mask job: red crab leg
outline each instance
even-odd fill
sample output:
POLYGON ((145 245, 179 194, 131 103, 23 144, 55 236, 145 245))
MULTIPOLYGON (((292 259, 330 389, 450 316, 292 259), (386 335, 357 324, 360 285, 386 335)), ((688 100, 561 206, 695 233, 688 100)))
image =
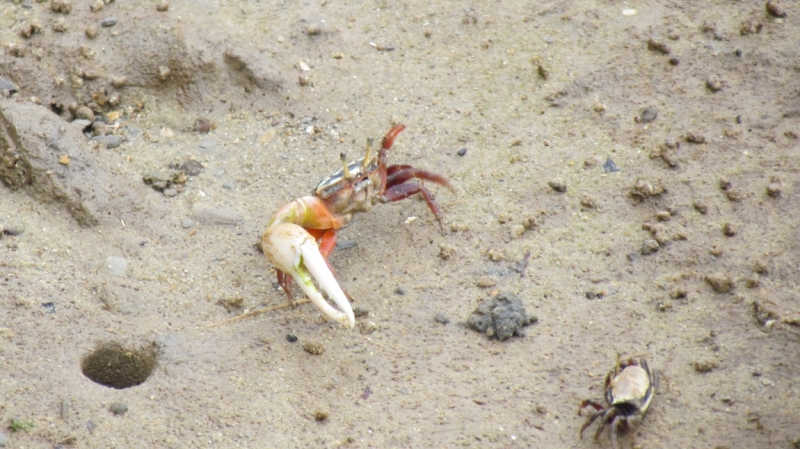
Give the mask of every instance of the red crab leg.
POLYGON ((432 194, 425 186, 415 182, 409 182, 395 185, 386 190, 383 195, 383 200, 387 202, 393 202, 401 200, 418 193, 422 194, 428 206, 437 219, 441 224, 441 211, 432 194))
POLYGON ((386 150, 390 149, 393 144, 394 139, 405 129, 405 125, 399 124, 393 127, 384 137, 382 141, 382 150, 386 150))
POLYGON ((440 174, 426 171, 408 166, 402 166, 402 168, 398 170, 393 170, 391 169, 397 166, 391 166, 387 171, 388 175, 387 184, 387 188, 390 188, 396 185, 404 183, 412 178, 427 180, 449 188, 451 191, 453 190, 446 178, 440 174))

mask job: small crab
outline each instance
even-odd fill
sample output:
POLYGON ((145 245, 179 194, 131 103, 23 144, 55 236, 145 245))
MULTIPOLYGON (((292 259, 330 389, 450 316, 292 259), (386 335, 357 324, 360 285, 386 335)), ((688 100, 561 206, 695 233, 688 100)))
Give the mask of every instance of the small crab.
POLYGON ((605 381, 605 399, 609 406, 605 407, 598 403, 591 400, 582 401, 579 411, 579 416, 584 407, 592 406, 595 410, 580 429, 580 436, 597 418, 602 417, 595 435, 596 442, 599 438, 606 426, 610 425, 610 432, 613 449, 618 449, 617 434, 617 428, 621 426, 623 430, 632 429, 638 425, 643 418, 658 387, 659 381, 658 372, 650 370, 645 359, 636 360, 630 359, 626 362, 621 361, 618 355, 615 369, 607 374, 605 381))
POLYGON ((387 154, 398 134, 405 129, 405 125, 395 125, 383 138, 381 148, 376 155, 373 151, 373 139, 367 139, 366 155, 361 159, 348 163, 345 154, 339 155, 343 167, 318 183, 310 196, 299 198, 281 207, 262 236, 261 245, 263 252, 276 268, 278 282, 288 296, 289 303, 293 305, 292 294, 293 279, 297 281, 310 300, 328 316, 350 328, 354 327, 354 315, 347 296, 337 282, 327 259, 334 249, 338 229, 349 223, 356 212, 368 212, 374 204, 398 201, 418 193, 422 195, 428 206, 441 225, 441 211, 432 194, 419 180, 426 180, 452 189, 446 178, 439 174, 415 168, 409 165, 387 165, 387 154), (314 279, 341 310, 337 310, 327 303, 314 285, 314 279))

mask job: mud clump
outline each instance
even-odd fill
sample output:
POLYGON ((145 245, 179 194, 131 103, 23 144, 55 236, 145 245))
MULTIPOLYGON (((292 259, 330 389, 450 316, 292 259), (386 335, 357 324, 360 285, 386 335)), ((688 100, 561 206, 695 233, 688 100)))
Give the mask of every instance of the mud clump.
POLYGON ((521 300, 511 293, 502 292, 490 300, 485 301, 478 306, 469 318, 467 324, 472 329, 485 334, 490 338, 495 337, 502 341, 506 340, 514 336, 524 337, 523 327, 536 323, 538 318, 528 315, 521 300))
POLYGON ((84 375, 94 382, 105 386, 117 389, 123 389, 139 385, 146 381, 152 373, 156 365, 159 349, 155 343, 138 348, 127 347, 115 342, 104 342, 83 358, 81 365, 81 369, 84 375))

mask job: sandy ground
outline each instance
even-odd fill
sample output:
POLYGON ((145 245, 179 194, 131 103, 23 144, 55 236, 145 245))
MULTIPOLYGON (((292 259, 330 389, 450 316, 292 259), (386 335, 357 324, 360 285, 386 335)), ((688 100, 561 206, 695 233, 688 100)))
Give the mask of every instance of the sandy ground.
MULTIPOLYGON (((85 182, 109 193, 95 226, 80 226, 61 199, 34 194, 35 186, 0 186, 0 224, 8 231, 0 242, 0 439, 9 447, 222 447, 612 447, 607 434, 593 442, 594 425, 579 439, 581 400, 602 400, 604 378, 617 357, 645 357, 662 378, 643 424, 620 439, 621 448, 790 448, 800 446, 800 143, 800 7, 783 1, 786 18, 770 16, 761 2, 592 1, 405 2, 178 1, 159 13, 155 2, 118 0, 93 13, 88 1, 74 1, 69 15, 51 11, 52 2, 2 2, 0 73, 20 90, 3 107, 34 102, 59 113, 64 127, 74 118, 68 105, 92 103, 97 112, 122 111, 119 127, 105 130, 124 142, 112 150, 87 142, 78 151, 103 178, 82 179, 75 162, 59 167, 57 151, 47 161, 69 182, 85 182), (248 311, 286 303, 271 266, 254 245, 275 211, 338 168, 339 153, 360 158, 366 137, 381 137, 395 122, 408 126, 391 151, 389 160, 435 171, 447 176, 457 192, 430 185, 443 213, 443 232, 423 201, 412 199, 373 208, 339 233, 345 245, 330 258, 342 285, 367 314, 349 331, 308 304, 214 327, 207 326, 248 311), (117 343, 131 351, 156 348, 158 363, 139 386, 115 390, 87 379, 80 368, 93 349, 117 343), (493 341, 463 325, 478 304, 502 291, 515 293, 538 320, 521 338, 493 341), (190 158, 205 165, 170 198, 142 182, 143 174, 175 167, 190 158), (209 209, 227 211, 234 225, 203 224, 197 213, 209 209), (119 21, 90 40, 83 30, 112 15, 119 21), (200 115, 216 124, 208 134, 192 131, 200 115), (303 350, 309 341, 325 348, 321 355, 303 350), (20 36, 36 19, 41 27, 28 38, 20 36), (107 265, 110 257, 125 259, 127 269, 107 265), (114 105, 96 94, 121 94, 114 105), (115 86, 110 77, 125 75, 128 84, 115 86), (60 18, 68 30, 52 30, 60 18)), ((132 362, 122 377, 139 375, 142 364, 132 362)))

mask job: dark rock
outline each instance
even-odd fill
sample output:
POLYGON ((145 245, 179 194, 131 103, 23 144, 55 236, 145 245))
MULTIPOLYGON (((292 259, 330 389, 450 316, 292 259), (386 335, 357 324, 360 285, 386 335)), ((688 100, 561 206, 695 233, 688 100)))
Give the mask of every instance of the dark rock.
POLYGON ((489 337, 495 337, 502 341, 515 336, 524 336, 522 328, 530 324, 536 323, 538 319, 527 314, 521 300, 511 293, 502 292, 490 300, 485 301, 478 306, 468 320, 467 325, 474 330, 484 333, 489 337))
POLYGON ((467 148, 461 148, 457 153, 458 156, 465 156, 467 152, 467 148))
POLYGON ((607 158, 607 159, 603 165, 603 171, 606 173, 618 172, 620 170, 619 169, 615 163, 611 158, 607 158))
POLYGON ((294 343, 298 341, 298 337, 293 334, 287 334, 286 337, 287 341, 291 343, 294 343))

